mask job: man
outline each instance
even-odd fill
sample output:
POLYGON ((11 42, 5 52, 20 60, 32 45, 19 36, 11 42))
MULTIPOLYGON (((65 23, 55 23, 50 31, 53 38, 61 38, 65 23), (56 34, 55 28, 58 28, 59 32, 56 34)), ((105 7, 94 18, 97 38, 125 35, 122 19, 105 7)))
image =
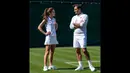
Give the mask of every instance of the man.
POLYGON ((95 71, 95 69, 92 64, 90 59, 89 52, 88 52, 86 47, 87 41, 86 42, 87 38, 87 28, 86 28, 88 20, 88 15, 83 13, 82 13, 81 9, 82 11, 81 5, 76 4, 72 6, 74 6, 74 11, 76 15, 72 17, 70 25, 70 29, 74 29, 73 45, 73 46, 76 50, 76 54, 79 65, 75 70, 83 70, 82 61, 82 55, 80 49, 81 47, 82 49, 82 50, 85 56, 88 61, 88 64, 91 71, 95 71))

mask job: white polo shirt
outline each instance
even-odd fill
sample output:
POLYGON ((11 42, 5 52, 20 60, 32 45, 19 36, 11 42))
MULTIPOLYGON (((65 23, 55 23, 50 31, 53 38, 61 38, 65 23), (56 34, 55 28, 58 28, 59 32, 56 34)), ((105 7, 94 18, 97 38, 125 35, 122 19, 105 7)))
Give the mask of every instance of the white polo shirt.
POLYGON ((82 35, 86 36, 87 30, 87 26, 86 28, 88 21, 88 15, 86 14, 81 13, 80 15, 76 15, 72 17, 70 25, 70 29, 74 29, 74 24, 73 26, 74 23, 79 24, 80 24, 81 27, 74 30, 74 35, 82 35))

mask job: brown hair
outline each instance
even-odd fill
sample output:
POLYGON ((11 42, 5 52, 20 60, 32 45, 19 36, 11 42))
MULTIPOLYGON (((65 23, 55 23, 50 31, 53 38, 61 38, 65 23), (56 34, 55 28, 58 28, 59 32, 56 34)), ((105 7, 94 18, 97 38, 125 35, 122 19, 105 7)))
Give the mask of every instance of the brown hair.
POLYGON ((76 7, 77 7, 77 8, 82 10, 82 4, 75 4, 71 6, 76 7))
POLYGON ((55 8, 49 7, 51 8, 47 8, 45 9, 43 15, 42 13, 43 19, 47 20, 48 16, 51 14, 54 9, 55 8))

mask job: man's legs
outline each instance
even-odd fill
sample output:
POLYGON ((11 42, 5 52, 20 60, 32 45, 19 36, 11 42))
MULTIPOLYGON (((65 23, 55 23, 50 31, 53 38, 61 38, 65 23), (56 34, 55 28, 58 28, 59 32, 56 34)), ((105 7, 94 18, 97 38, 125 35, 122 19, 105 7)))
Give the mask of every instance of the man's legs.
POLYGON ((79 64, 79 66, 74 70, 82 70, 83 69, 82 64, 82 55, 80 50, 80 46, 76 36, 74 36, 73 45, 73 46, 76 50, 76 54, 77 60, 79 64))
POLYGON ((91 71, 94 71, 95 69, 92 64, 91 62, 89 52, 85 49, 87 48, 82 48, 82 50, 85 56, 88 61, 89 69, 90 67, 91 71))
POLYGON ((86 48, 86 43, 87 45, 86 39, 87 41, 86 36, 80 36, 79 42, 81 47, 86 59, 88 60, 88 64, 91 71, 94 71, 95 69, 92 64, 91 62, 89 53, 86 48))
POLYGON ((79 65, 75 70, 83 70, 82 61, 82 55, 80 49, 81 48, 76 48, 76 54, 79 65))

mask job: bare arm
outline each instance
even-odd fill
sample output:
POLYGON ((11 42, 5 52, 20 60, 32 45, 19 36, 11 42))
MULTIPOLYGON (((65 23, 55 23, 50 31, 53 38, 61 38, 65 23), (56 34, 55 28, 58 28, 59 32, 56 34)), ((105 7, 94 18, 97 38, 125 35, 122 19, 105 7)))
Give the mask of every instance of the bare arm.
POLYGON ((45 25, 46 20, 41 20, 43 21, 39 24, 38 29, 39 31, 45 35, 46 35, 48 34, 44 32, 46 31, 43 31, 42 27, 44 26, 42 25, 45 25))
POLYGON ((55 28, 57 32, 58 26, 57 22, 56 21, 55 24, 55 28))
POLYGON ((56 31, 57 31, 58 27, 58 23, 57 25, 56 18, 54 23, 56 31))
POLYGON ((74 28, 77 29, 75 28, 80 28, 80 24, 74 24, 74 28))

